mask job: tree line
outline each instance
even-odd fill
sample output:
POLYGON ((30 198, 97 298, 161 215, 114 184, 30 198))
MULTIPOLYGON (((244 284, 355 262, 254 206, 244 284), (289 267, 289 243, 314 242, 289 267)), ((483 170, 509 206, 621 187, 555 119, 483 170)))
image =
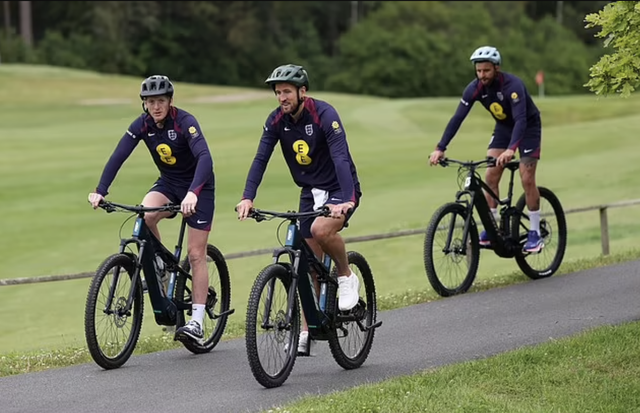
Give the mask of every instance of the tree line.
POLYGON ((491 44, 502 50, 504 70, 521 76, 530 88, 535 88, 535 76, 538 71, 545 71, 545 93, 555 95, 586 92, 584 85, 589 79, 589 69, 603 54, 602 41, 595 36, 595 28, 585 28, 585 15, 598 11, 610 2, 596 1, 431 1, 427 2, 387 1, 137 1, 122 2, 99 1, 3 1, 2 14, 3 29, 0 38, 0 58, 3 63, 14 62, 52 65, 143 77, 161 72, 179 81, 198 83, 253 87, 262 87, 264 80, 275 66, 292 61, 308 67, 312 89, 392 97, 457 96, 474 73, 467 58, 477 46, 491 44))

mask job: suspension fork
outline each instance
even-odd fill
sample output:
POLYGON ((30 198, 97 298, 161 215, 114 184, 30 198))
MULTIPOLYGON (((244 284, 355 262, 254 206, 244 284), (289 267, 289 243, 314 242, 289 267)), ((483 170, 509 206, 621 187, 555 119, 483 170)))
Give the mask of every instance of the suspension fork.
MULTIPOLYGON (((464 205, 466 211, 466 215, 464 223, 462 245, 467 245, 469 236, 469 229, 471 224, 474 202, 476 194, 474 191, 463 190, 458 192, 456 195, 456 203, 464 205), (461 199, 466 195, 470 196, 470 200, 461 199)), ((456 222, 456 213, 453 220, 451 221, 444 250, 445 253, 451 253, 451 244, 456 222)), ((466 254, 466 248, 460 253, 466 254)))

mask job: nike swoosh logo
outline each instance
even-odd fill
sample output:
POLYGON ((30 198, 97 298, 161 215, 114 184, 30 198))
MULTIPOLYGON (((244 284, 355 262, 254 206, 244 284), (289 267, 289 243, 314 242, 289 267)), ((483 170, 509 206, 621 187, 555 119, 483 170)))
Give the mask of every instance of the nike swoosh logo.
POLYGON ((199 224, 203 224, 207 222, 208 221, 197 220, 198 225, 199 224))
POLYGON ((487 97, 489 95, 482 95, 481 98, 483 99, 487 97))
POLYGON ((530 150, 525 150, 522 152, 527 153, 528 153, 534 150, 532 149, 528 149, 530 150))
POLYGON ((286 127, 285 126, 284 131, 290 131, 290 128, 286 127))
POLYGON ((148 137, 149 135, 150 137, 155 135, 155 133, 148 133, 148 137))

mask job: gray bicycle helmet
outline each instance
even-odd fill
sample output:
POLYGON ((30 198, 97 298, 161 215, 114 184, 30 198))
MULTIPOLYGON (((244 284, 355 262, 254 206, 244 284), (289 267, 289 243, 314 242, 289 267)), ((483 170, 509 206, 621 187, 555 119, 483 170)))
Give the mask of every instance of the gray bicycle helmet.
POLYGON ((165 95, 173 98, 174 90, 173 85, 167 76, 161 75, 152 75, 144 80, 141 85, 141 90, 140 95, 141 99, 148 97, 157 96, 161 96, 165 95))
POLYGON ((496 65, 501 65, 501 56, 499 51, 495 47, 489 46, 483 46, 475 50, 471 56, 470 59, 473 64, 480 62, 490 62, 496 65))
POLYGON ((293 64, 288 64, 277 67, 265 81, 266 84, 271 85, 274 89, 276 83, 289 83, 294 85, 299 88, 305 86, 308 91, 309 89, 309 81, 307 72, 302 66, 293 64))

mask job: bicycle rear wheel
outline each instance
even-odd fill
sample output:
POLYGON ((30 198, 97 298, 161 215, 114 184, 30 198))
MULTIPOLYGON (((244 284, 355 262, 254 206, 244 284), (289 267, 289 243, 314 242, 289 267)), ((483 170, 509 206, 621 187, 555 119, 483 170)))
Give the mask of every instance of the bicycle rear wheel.
POLYGON ((91 282, 86 300, 84 321, 85 337, 89 351, 93 359, 97 364, 105 369, 114 369, 123 365, 130 357, 133 352, 140 334, 143 316, 143 299, 142 286, 139 277, 136 285, 132 285, 131 281, 135 270, 135 260, 132 256, 125 254, 114 254, 106 259, 99 267, 91 282), (130 313, 125 311, 131 288, 134 288, 133 303, 130 313), (108 298, 112 297, 110 307, 106 309, 108 298), (99 333, 101 327, 105 327, 105 332, 99 333))
MULTIPOLYGON (((544 187, 538 187, 540 195, 540 234, 544 242, 544 247, 539 253, 533 254, 525 253, 520 248, 515 257, 516 262, 525 275, 534 280, 552 276, 560 267, 565 253, 567 242, 567 229, 566 218, 560 201, 552 191, 544 187)), ((529 229, 529 218, 524 212, 526 205, 525 195, 522 194, 515 207, 519 213, 513 216, 512 235, 523 248, 529 229)))
POLYGON ((270 264, 259 273, 252 287, 246 313, 246 350, 251 371, 256 380, 264 387, 271 388, 281 386, 288 378, 296 361, 300 327, 300 315, 297 292, 294 301, 294 306, 290 325, 286 325, 286 317, 288 309, 288 300, 291 277, 289 270, 283 264, 270 264))
POLYGON ((428 280, 435 291, 442 297, 446 297, 464 293, 470 288, 474 281, 477 273, 480 255, 478 233, 474 219, 471 216, 467 241, 467 245, 463 245, 465 221, 467 217, 467 209, 460 204, 452 202, 443 205, 433 214, 427 229, 424 244, 424 264, 428 280), (436 264, 453 264, 460 271, 452 270, 436 270, 436 264), (447 245, 447 239, 451 240, 447 245))
MULTIPOLYGON (((182 341, 183 346, 196 355, 210 352, 217 344, 223 335, 228 319, 229 314, 219 315, 230 309, 231 287, 228 266, 222 253, 214 246, 210 244, 207 247, 207 265, 209 269, 209 285, 203 325, 204 340, 202 344, 191 341, 182 341)), ((176 281, 175 297, 184 301, 188 305, 192 305, 192 279, 179 274, 176 281)), ((176 325, 177 329, 185 324, 185 313, 191 316, 192 310, 188 309, 184 311, 178 311, 176 325)), ((181 266, 187 273, 191 270, 189 259, 185 258, 181 266)))
MULTIPOLYGON (((376 328, 372 328, 364 331, 359 326, 368 327, 376 323, 377 310, 375 284, 371 269, 365 258, 357 252, 348 251, 348 259, 353 271, 359 278, 364 288, 364 294, 360 294, 359 303, 349 312, 349 316, 353 316, 353 321, 342 321, 338 318, 333 332, 328 339, 329 346, 334 359, 343 369, 354 369, 360 367, 367 359, 371 349, 376 328)), ((334 293, 335 299, 335 306, 337 309, 337 297, 334 293)))

